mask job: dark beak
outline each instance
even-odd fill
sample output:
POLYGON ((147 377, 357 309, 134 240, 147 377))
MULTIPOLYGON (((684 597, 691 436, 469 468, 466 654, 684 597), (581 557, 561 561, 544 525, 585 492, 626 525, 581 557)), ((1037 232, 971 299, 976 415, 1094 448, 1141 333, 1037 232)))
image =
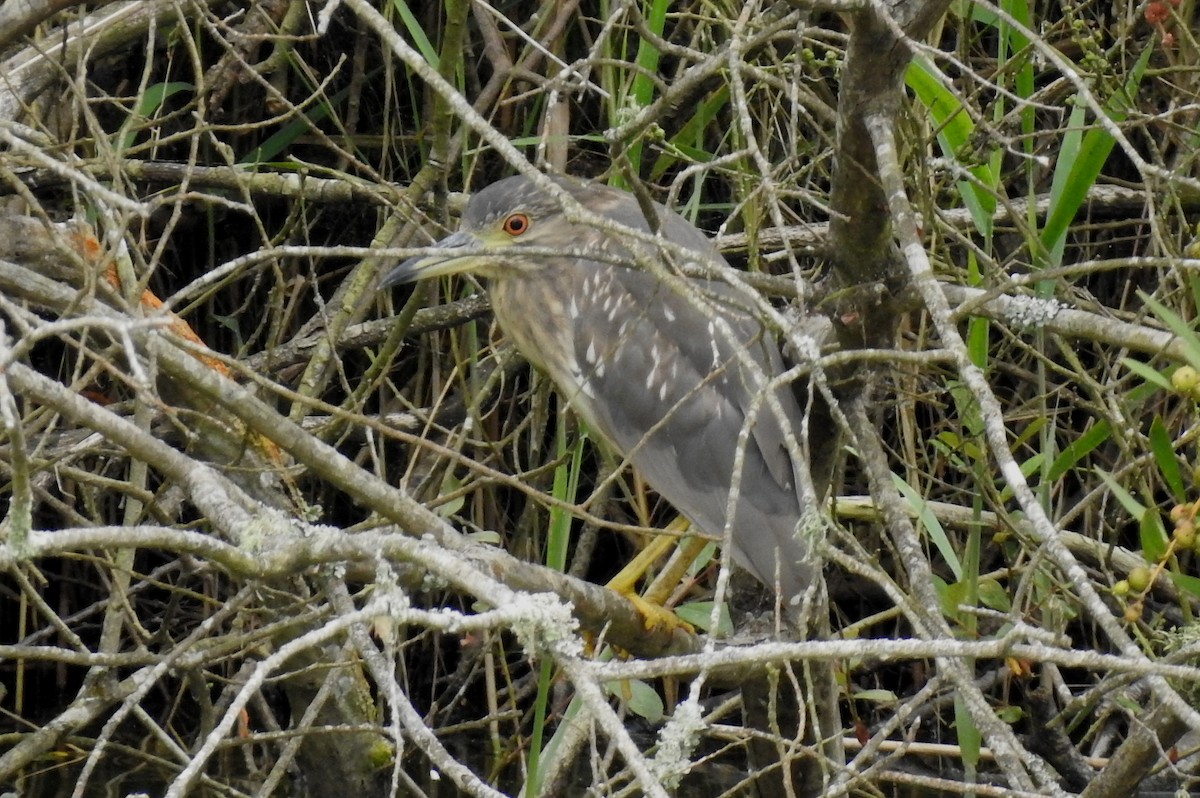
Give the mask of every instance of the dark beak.
POLYGON ((384 289, 398 285, 411 283, 422 279, 459 273, 472 270, 481 256, 479 239, 469 233, 460 231, 450 235, 433 246, 440 251, 434 254, 417 256, 404 261, 389 272, 380 283, 380 288, 384 289))

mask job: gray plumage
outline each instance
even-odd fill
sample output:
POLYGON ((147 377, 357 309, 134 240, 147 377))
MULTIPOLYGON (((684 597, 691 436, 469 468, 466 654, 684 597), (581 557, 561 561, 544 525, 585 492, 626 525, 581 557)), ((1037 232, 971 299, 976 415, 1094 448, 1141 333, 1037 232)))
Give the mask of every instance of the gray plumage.
MULTIPOLYGON (((459 231, 439 244, 447 253, 408 260, 386 277, 385 286, 428 275, 472 271, 489 278, 492 303, 498 325, 532 363, 547 373, 578 414, 642 474, 646 481, 702 531, 720 537, 725 529, 741 431, 753 414, 744 447, 732 536, 735 559, 769 587, 777 581, 788 602, 808 585, 814 572, 809 548, 795 533, 802 509, 795 467, 784 439, 786 426, 798 432, 803 415, 788 385, 772 389, 783 419, 761 398, 767 383, 785 368, 776 343, 728 284, 691 278, 672 284, 638 267, 636 253, 662 262, 668 255, 633 239, 567 220, 558 201, 521 175, 494 183, 470 198, 459 231)), ((652 232, 635 197, 610 188, 555 178, 555 182, 591 211, 638 231, 652 232)), ((704 260, 726 263, 707 238, 681 216, 655 204, 661 235, 704 260)))

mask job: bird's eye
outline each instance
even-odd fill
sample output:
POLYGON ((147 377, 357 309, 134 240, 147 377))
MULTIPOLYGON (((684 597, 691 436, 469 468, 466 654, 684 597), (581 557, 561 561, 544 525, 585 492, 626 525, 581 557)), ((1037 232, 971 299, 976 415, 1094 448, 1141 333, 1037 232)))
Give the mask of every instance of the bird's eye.
POLYGON ((528 216, 523 213, 514 213, 505 218, 502 224, 503 231, 511 236, 516 237, 525 234, 531 226, 531 222, 528 216))

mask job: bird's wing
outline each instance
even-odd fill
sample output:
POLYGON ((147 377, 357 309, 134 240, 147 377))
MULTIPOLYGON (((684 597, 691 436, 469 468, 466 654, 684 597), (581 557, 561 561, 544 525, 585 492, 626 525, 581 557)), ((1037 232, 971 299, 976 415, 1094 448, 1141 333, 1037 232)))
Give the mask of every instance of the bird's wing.
MULTIPOLYGON (((754 418, 742 447, 739 496, 734 536, 742 563, 769 585, 773 579, 776 550, 787 563, 807 558, 807 551, 794 539, 794 526, 800 515, 794 468, 785 443, 785 426, 799 422, 800 412, 786 386, 773 390, 787 418, 783 420, 757 396, 783 367, 774 344, 749 314, 738 311, 727 290, 712 288, 717 300, 705 303, 679 293, 648 274, 627 269, 588 268, 573 311, 577 390, 572 402, 584 419, 635 465, 652 486, 707 534, 720 535, 725 529, 732 477, 738 466, 739 434, 749 418, 754 418)), ((799 590, 806 575, 784 563, 784 588, 799 590)))

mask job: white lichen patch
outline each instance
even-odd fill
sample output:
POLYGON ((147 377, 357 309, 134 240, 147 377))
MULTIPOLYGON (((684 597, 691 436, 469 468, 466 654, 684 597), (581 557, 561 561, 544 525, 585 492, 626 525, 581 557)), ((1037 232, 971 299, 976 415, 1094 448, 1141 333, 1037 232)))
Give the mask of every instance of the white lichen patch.
POLYGON ((553 654, 572 657, 581 655, 583 651, 582 641, 578 634, 578 622, 573 613, 573 605, 553 593, 525 594, 516 594, 512 602, 504 610, 510 627, 529 656, 534 657, 544 654, 553 654))
POLYGON ((424 593, 435 592, 445 590, 450 584, 446 578, 439 574, 429 571, 425 571, 422 577, 419 590, 424 593))
POLYGON ((395 645, 398 639, 397 627, 406 621, 411 604, 409 597, 400 586, 393 570, 386 561, 381 561, 376 570, 376 579, 368 609, 374 616, 372 627, 375 634, 388 645, 395 645))
POLYGON ((1012 296, 1007 303, 1007 317, 1015 327, 1026 329, 1040 329, 1053 320, 1065 306, 1055 298, 1044 299, 1035 297, 1023 296, 1012 296))
POLYGON ((670 789, 677 787, 691 767, 691 757, 705 729, 705 725, 698 702, 692 697, 677 707, 671 719, 660 729, 657 752, 651 763, 651 769, 662 785, 670 789))

